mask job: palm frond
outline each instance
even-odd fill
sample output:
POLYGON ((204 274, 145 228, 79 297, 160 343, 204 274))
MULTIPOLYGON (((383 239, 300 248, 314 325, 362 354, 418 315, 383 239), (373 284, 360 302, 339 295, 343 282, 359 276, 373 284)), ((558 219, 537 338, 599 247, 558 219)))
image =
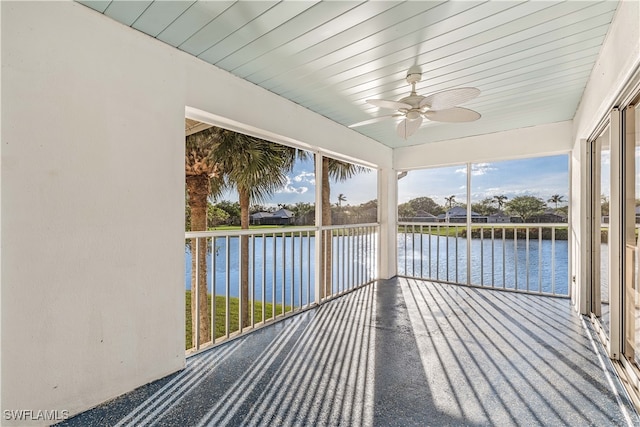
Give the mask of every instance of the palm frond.
POLYGON ((285 185, 287 181, 286 173, 292 170, 295 161, 298 154, 296 149, 246 135, 227 130, 221 130, 218 134, 217 144, 212 153, 216 161, 220 165, 221 171, 226 177, 227 183, 241 190, 248 192, 253 203, 260 203, 285 185))
POLYGON ((331 158, 326 158, 328 162, 329 170, 329 175, 332 180, 342 182, 360 173, 370 172, 370 169, 362 166, 331 158))

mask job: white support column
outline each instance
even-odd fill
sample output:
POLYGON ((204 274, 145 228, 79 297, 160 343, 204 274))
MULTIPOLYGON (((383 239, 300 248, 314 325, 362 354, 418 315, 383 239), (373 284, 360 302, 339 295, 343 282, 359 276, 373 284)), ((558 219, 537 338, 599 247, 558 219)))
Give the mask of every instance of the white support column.
POLYGON ((609 243, 608 252, 609 274, 608 278, 610 298, 609 304, 610 314, 610 328, 609 355, 612 359, 619 360, 621 351, 621 320, 622 310, 621 286, 623 278, 621 260, 623 255, 621 241, 622 220, 621 199, 622 183, 621 170, 622 159, 621 144, 621 129, 620 112, 617 108, 612 110, 611 114, 610 137, 610 182, 611 186, 609 208, 609 243))
POLYGON ((466 271, 466 283, 471 285, 471 242, 472 228, 471 230, 472 219, 471 212, 472 214, 471 203, 471 180, 472 164, 467 162, 466 169, 467 172, 466 177, 466 206, 467 204, 466 214, 467 218, 466 225, 467 236, 466 241, 466 262, 467 266, 466 271))
POLYGON ((574 251, 573 242, 574 242, 572 228, 573 222, 571 209, 572 185, 573 180, 572 163, 571 155, 569 155, 567 159, 568 176, 569 184, 569 191, 568 196, 569 198, 567 210, 567 234, 568 252, 567 275, 567 287, 571 303, 575 308, 576 290, 575 281, 572 280, 572 275, 574 275, 573 264, 574 266, 576 260, 575 257, 576 252, 574 251))
POLYGON ((314 261, 315 265, 314 274, 314 287, 315 303, 318 304, 321 302, 322 280, 324 270, 324 266, 322 264, 322 208, 322 184, 323 180, 322 171, 322 155, 319 153, 315 153, 315 227, 316 229, 314 242, 315 250, 315 257, 314 261))
POLYGON ((389 168, 383 168, 378 170, 378 220, 380 224, 380 230, 378 242, 378 277, 382 279, 387 279, 393 277, 397 274, 397 171, 389 168))

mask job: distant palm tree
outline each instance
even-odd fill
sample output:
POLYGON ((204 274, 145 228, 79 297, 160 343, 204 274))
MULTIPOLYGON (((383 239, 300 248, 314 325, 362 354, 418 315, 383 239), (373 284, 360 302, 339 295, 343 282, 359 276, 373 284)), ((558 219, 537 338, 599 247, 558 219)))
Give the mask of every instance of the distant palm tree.
POLYGON ((605 194, 601 194, 601 199, 600 197, 601 202, 600 206, 601 216, 608 216, 609 214, 609 199, 605 194))
POLYGON ((508 198, 507 196, 503 195, 496 195, 498 196, 494 196, 493 199, 497 204, 498 205, 498 209, 501 211, 503 206, 508 198))
POLYGON ((295 219, 297 225, 308 225, 312 223, 309 218, 315 210, 315 205, 307 202, 297 202, 292 209, 294 213, 295 219))
POLYGON ((338 207, 341 207, 341 203, 346 201, 346 195, 345 197, 343 193, 339 194, 337 200, 338 198, 338 207))
POLYGON ((560 203, 564 202, 563 197, 563 196, 556 194, 554 195, 552 195, 550 199, 547 200, 547 202, 556 204, 555 205, 555 209, 559 208, 558 207, 558 203, 560 203))
POLYGON ((449 209, 451 209, 455 200, 455 195, 451 195, 450 197, 445 197, 445 201, 448 203, 449 209))
MULTIPOLYGON (((219 167, 213 158, 213 152, 217 144, 216 136, 217 132, 215 128, 210 128, 185 137, 185 170, 187 201, 190 212, 190 231, 207 231, 207 218, 208 200, 211 195, 219 193, 221 189, 221 183, 219 167)), ((196 295, 198 299, 199 327, 199 345, 208 342, 211 336, 210 327, 210 319, 207 298, 207 288, 206 239, 199 239, 199 250, 196 256, 196 241, 192 241, 190 246, 192 263, 191 274, 192 343, 196 346, 196 295), (200 273, 196 279, 196 269, 200 273), (198 286, 196 290, 196 282, 198 282, 198 286)))
MULTIPOLYGON (((287 173, 291 171, 298 153, 296 149, 232 131, 218 128, 218 142, 213 152, 214 157, 219 165, 228 185, 234 186, 238 190, 241 215, 241 229, 249 229, 249 209, 251 202, 260 202, 284 186, 287 181, 287 173)), ((249 275, 249 236, 241 236, 241 266, 240 278, 242 298, 242 306, 241 315, 243 326, 248 326, 250 318, 248 291, 249 275)))

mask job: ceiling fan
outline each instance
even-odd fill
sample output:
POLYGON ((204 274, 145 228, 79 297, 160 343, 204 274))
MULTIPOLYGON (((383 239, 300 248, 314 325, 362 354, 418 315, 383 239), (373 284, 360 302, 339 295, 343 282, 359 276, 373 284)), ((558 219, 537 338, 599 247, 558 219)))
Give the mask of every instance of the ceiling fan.
POLYGON ((424 118, 432 121, 458 123, 474 121, 482 117, 478 112, 457 106, 476 98, 480 93, 479 89, 471 87, 464 87, 442 91, 426 96, 418 95, 415 90, 415 86, 422 78, 422 72, 419 66, 412 66, 408 71, 406 80, 412 87, 410 95, 397 101, 378 99, 367 99, 366 102, 380 108, 395 109, 397 113, 378 117, 353 124, 349 126, 351 128, 371 124, 391 118, 402 118, 397 127, 397 134, 405 139, 415 133, 422 124, 424 118))

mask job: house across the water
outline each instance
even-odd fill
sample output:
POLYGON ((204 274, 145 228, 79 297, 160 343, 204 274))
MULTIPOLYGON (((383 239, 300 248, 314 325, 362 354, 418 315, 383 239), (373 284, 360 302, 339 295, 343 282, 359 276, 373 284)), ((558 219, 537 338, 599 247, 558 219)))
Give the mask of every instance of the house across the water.
MULTIPOLYGON (((461 223, 466 223, 467 212, 466 208, 459 206, 454 206, 445 213, 437 216, 438 222, 461 223)), ((483 216, 476 212, 471 211, 471 222, 478 223, 487 223, 487 217, 483 216)))
POLYGON ((260 212, 250 215, 250 223, 253 225, 290 225, 294 223, 294 218, 295 216, 293 212, 286 209, 280 209, 274 212, 260 212))
POLYGON ((401 221, 412 222, 422 222, 433 223, 438 222, 438 218, 430 213, 427 212, 422 210, 418 210, 413 217, 409 217, 401 218, 401 221))

